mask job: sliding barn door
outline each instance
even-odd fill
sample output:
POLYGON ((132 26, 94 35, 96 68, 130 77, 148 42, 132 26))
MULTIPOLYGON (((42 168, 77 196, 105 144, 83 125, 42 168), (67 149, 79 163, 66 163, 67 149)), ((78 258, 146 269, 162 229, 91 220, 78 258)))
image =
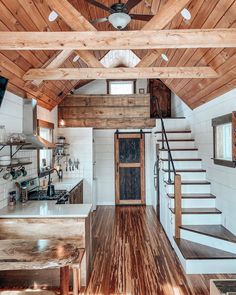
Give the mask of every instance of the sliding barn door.
POLYGON ((115 136, 115 180, 116 200, 116 204, 120 205, 123 204, 129 205, 130 204, 145 204, 145 134, 141 133, 130 134, 116 133, 115 136))

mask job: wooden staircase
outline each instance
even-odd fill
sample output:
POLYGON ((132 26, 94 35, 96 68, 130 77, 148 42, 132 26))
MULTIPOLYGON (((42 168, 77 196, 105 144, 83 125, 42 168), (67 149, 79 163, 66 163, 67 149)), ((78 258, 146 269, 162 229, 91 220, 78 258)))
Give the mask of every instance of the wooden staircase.
POLYGON ((216 197, 211 192, 211 184, 207 179, 207 172, 202 166, 202 159, 199 158, 195 141, 192 137, 191 130, 187 129, 186 119, 172 120, 165 119, 165 128, 176 172, 181 175, 181 185, 182 197, 181 201, 182 209, 182 224, 180 228, 180 238, 176 239, 172 237, 175 235, 175 210, 174 187, 174 170, 171 168, 169 177, 168 150, 163 137, 160 125, 157 119, 157 130, 155 133, 155 143, 159 144, 160 150, 161 169, 160 174, 161 222, 186 272, 190 274, 209 273, 236 273, 236 237, 232 233, 222 226, 222 212, 216 208, 216 197), (162 145, 164 141, 164 149, 162 145))

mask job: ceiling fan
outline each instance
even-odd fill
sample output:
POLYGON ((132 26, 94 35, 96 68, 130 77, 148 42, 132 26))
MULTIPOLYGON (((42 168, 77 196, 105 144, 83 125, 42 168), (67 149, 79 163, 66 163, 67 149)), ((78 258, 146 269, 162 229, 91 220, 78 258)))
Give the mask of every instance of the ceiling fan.
POLYGON ((110 7, 108 7, 101 3, 96 1, 97 0, 86 0, 87 2, 104 10, 110 13, 110 15, 104 18, 99 18, 92 21, 90 23, 95 24, 109 21, 113 26, 115 28, 119 30, 123 29, 129 24, 132 19, 144 21, 149 21, 153 16, 154 15, 149 15, 135 14, 129 13, 132 8, 142 1, 143 0, 129 0, 125 3, 119 2, 114 4, 110 7))

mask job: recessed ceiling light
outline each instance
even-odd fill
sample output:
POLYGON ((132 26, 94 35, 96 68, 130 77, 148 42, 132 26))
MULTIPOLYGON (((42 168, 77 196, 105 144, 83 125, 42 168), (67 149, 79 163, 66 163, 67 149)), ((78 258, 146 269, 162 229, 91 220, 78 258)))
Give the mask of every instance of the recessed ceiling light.
POLYGON ((51 11, 51 13, 50 13, 48 18, 50 22, 52 22, 56 20, 58 16, 58 15, 55 11, 51 11))
POLYGON ((169 59, 166 54, 162 53, 161 56, 164 61, 168 62, 169 60, 169 59))
POLYGON ((190 20, 191 18, 191 14, 189 10, 185 8, 181 11, 181 13, 182 17, 186 20, 190 20))
POLYGON ((77 55, 73 58, 73 62, 77 62, 80 58, 80 57, 81 56, 77 55))

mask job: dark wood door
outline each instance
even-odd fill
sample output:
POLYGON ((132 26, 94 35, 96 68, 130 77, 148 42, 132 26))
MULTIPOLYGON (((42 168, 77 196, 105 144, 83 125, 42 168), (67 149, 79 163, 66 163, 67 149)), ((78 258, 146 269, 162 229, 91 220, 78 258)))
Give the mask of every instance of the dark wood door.
POLYGON ((161 110, 162 116, 162 117, 166 118, 167 117, 171 117, 171 91, 161 80, 153 79, 154 80, 149 80, 150 103, 150 117, 153 118, 159 118, 156 105, 156 99, 157 99, 161 110))
POLYGON ((121 134, 117 133, 119 134, 115 134, 115 182, 116 204, 120 205, 123 204, 145 204, 145 141, 145 134, 141 133, 129 134, 121 134))

